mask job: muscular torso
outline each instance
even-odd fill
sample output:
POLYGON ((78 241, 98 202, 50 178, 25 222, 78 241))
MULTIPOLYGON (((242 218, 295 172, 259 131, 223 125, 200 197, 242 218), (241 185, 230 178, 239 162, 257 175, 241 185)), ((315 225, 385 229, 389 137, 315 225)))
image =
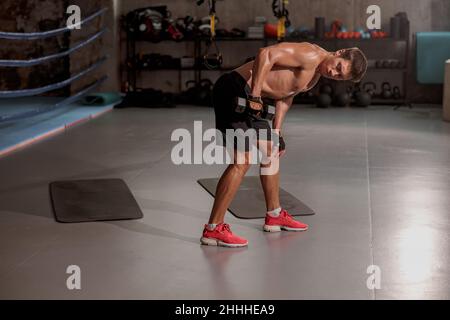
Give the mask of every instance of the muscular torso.
MULTIPOLYGON (((262 96, 278 100, 287 98, 295 95, 301 92, 307 91, 314 87, 320 78, 320 74, 316 72, 317 67, 320 62, 321 61, 314 56, 303 67, 280 67, 274 66, 265 79, 262 88, 262 96)), ((249 86, 251 86, 254 61, 251 61, 235 69, 247 82, 249 86)), ((303 54, 301 47, 298 53, 299 55, 303 54)), ((309 52, 304 55, 311 55, 311 53, 309 52)), ((310 46, 307 50, 312 51, 310 46)), ((318 51, 323 49, 317 47, 318 51)), ((311 45, 313 49, 314 50, 315 46, 311 45)))

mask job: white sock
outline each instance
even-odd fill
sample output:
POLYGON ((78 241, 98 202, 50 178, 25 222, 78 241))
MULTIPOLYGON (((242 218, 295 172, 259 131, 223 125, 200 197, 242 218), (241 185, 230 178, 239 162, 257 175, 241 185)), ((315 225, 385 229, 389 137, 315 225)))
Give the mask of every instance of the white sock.
POLYGON ((272 217, 277 218, 280 214, 282 210, 282 208, 280 207, 271 211, 268 211, 267 214, 272 217))
POLYGON ((217 224, 207 224, 207 229, 210 231, 212 231, 216 228, 217 224))

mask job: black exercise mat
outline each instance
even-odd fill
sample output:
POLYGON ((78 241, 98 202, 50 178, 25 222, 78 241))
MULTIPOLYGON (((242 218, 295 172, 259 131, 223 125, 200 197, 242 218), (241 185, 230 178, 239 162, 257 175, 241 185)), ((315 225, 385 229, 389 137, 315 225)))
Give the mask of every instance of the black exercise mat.
POLYGON ((50 184, 50 190, 51 198, 55 215, 57 221, 66 223, 113 220, 134 219, 142 218, 143 215, 134 197, 125 182, 120 179, 100 179, 97 180, 58 181, 50 184))
MULTIPOLYGON (((249 219, 264 218, 266 214, 266 209, 264 196, 259 177, 245 177, 242 182, 240 187, 235 197, 230 206, 229 211, 238 218, 249 219)), ((315 215, 314 211, 288 192, 280 188, 280 201, 282 206, 293 216, 302 216, 315 215)), ((201 179, 197 181, 204 189, 214 197, 215 195, 216 187, 219 180, 218 178, 213 178, 211 179, 201 179)))

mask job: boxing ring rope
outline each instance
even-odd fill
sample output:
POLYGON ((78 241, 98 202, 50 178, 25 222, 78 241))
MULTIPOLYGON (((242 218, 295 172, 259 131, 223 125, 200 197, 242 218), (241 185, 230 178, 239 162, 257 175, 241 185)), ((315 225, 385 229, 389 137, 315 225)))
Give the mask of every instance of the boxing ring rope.
MULTIPOLYGON (((109 58, 105 55, 90 66, 65 80, 59 82, 36 88, 29 89, 9 90, 0 91, 0 100, 6 98, 17 98, 34 96, 62 88, 81 78, 99 67, 109 58)), ((22 119, 48 112, 66 106, 80 99, 109 78, 106 74, 99 79, 67 98, 49 107, 43 107, 19 113, 7 115, 0 115, 0 123, 22 119)), ((0 67, 28 67, 38 65, 51 60, 61 58, 67 56, 100 38, 108 30, 103 26, 99 31, 68 50, 54 54, 38 58, 27 60, 0 60, 0 67)), ((97 11, 80 22, 71 26, 43 32, 22 33, 12 32, 0 32, 0 39, 21 40, 32 40, 43 39, 59 35, 69 31, 75 30, 75 27, 83 25, 104 14, 109 8, 104 8, 97 11)))
POLYGON ((56 109, 61 108, 68 105, 73 102, 78 100, 83 96, 91 91, 102 83, 109 77, 104 76, 92 84, 73 95, 57 103, 50 107, 39 108, 25 112, 15 114, 0 116, 0 123, 22 119, 52 111, 56 109))
POLYGON ((81 48, 93 42, 97 39, 101 37, 107 30, 105 27, 98 32, 93 35, 89 38, 66 51, 55 54, 34 59, 26 60, 4 60, 0 59, 0 67, 28 67, 40 64, 45 62, 51 60, 67 56, 81 48))
POLYGON ((9 98, 26 97, 33 96, 59 89, 68 85, 90 72, 98 67, 106 61, 108 57, 104 56, 96 62, 87 68, 75 75, 63 81, 45 86, 31 89, 12 90, 4 91, 0 91, 0 98, 9 98))
POLYGON ((71 31, 77 27, 87 23, 99 16, 103 15, 109 8, 104 8, 99 10, 90 16, 79 22, 73 25, 57 29, 47 31, 43 32, 21 33, 13 32, 0 32, 0 39, 21 40, 32 40, 43 39, 55 36, 66 32, 71 31))

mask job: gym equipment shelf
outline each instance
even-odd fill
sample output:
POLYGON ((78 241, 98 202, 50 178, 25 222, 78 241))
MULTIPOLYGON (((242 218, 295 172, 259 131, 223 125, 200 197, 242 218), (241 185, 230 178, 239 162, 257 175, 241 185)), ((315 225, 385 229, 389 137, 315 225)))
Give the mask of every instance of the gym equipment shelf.
MULTIPOLYGON (((377 73, 381 72, 388 74, 381 82, 391 78, 394 73, 402 73, 402 98, 396 99, 388 99, 374 98, 371 104, 386 104, 399 106, 404 105, 409 106, 407 79, 410 72, 409 54, 410 48, 409 31, 407 37, 403 39, 384 38, 366 39, 323 39, 293 38, 287 37, 282 41, 301 42, 308 42, 320 45, 330 51, 336 51, 343 48, 358 46, 362 48, 364 52, 371 52, 369 58, 389 60, 394 52, 400 52, 401 57, 399 60, 403 62, 404 67, 400 68, 383 68, 368 67, 368 73, 377 73)), ((126 69, 127 80, 132 92, 136 92, 137 73, 143 71, 178 71, 179 91, 182 92, 181 81, 181 72, 186 71, 194 71, 195 82, 199 82, 202 77, 202 72, 209 71, 223 72, 230 71, 238 66, 227 66, 215 69, 211 69, 201 66, 197 66, 181 68, 142 68, 134 67, 127 62, 126 69)), ((216 42, 261 42, 262 47, 278 42, 278 39, 268 38, 223 37, 216 37, 216 42)), ((176 42, 171 40, 161 40, 165 42, 172 41, 175 45, 187 41, 194 43, 194 58, 198 59, 202 57, 202 46, 211 40, 207 37, 199 37, 195 38, 191 38, 176 42)), ((141 41, 148 42, 148 40, 136 38, 136 37, 127 33, 126 42, 127 46, 126 53, 127 61, 135 61, 136 53, 136 43, 141 41)), ((311 103, 311 98, 303 95, 298 95, 295 100, 296 103, 311 103)))
MULTIPOLYGON (((146 42, 155 43, 148 40, 137 37, 126 32, 126 68, 125 66, 127 82, 130 88, 128 92, 136 92, 136 86, 138 74, 137 73, 141 71, 178 71, 179 87, 179 91, 182 92, 181 83, 181 71, 195 71, 194 77, 196 82, 200 81, 202 71, 231 71, 237 67, 223 67, 212 70, 202 66, 187 67, 181 68, 144 68, 134 67, 135 63, 128 63, 130 61, 135 61, 136 53, 137 52, 136 45, 139 42, 146 42)), ((194 58, 197 59, 202 56, 202 43, 207 43, 211 39, 207 37, 198 37, 196 38, 189 38, 176 42, 172 40, 163 39, 159 42, 172 42, 175 44, 186 42, 194 42, 194 58)), ((262 38, 263 39, 256 38, 234 37, 217 37, 215 41, 223 41, 230 42, 237 41, 262 42, 262 46, 266 46, 270 39, 262 38)))

